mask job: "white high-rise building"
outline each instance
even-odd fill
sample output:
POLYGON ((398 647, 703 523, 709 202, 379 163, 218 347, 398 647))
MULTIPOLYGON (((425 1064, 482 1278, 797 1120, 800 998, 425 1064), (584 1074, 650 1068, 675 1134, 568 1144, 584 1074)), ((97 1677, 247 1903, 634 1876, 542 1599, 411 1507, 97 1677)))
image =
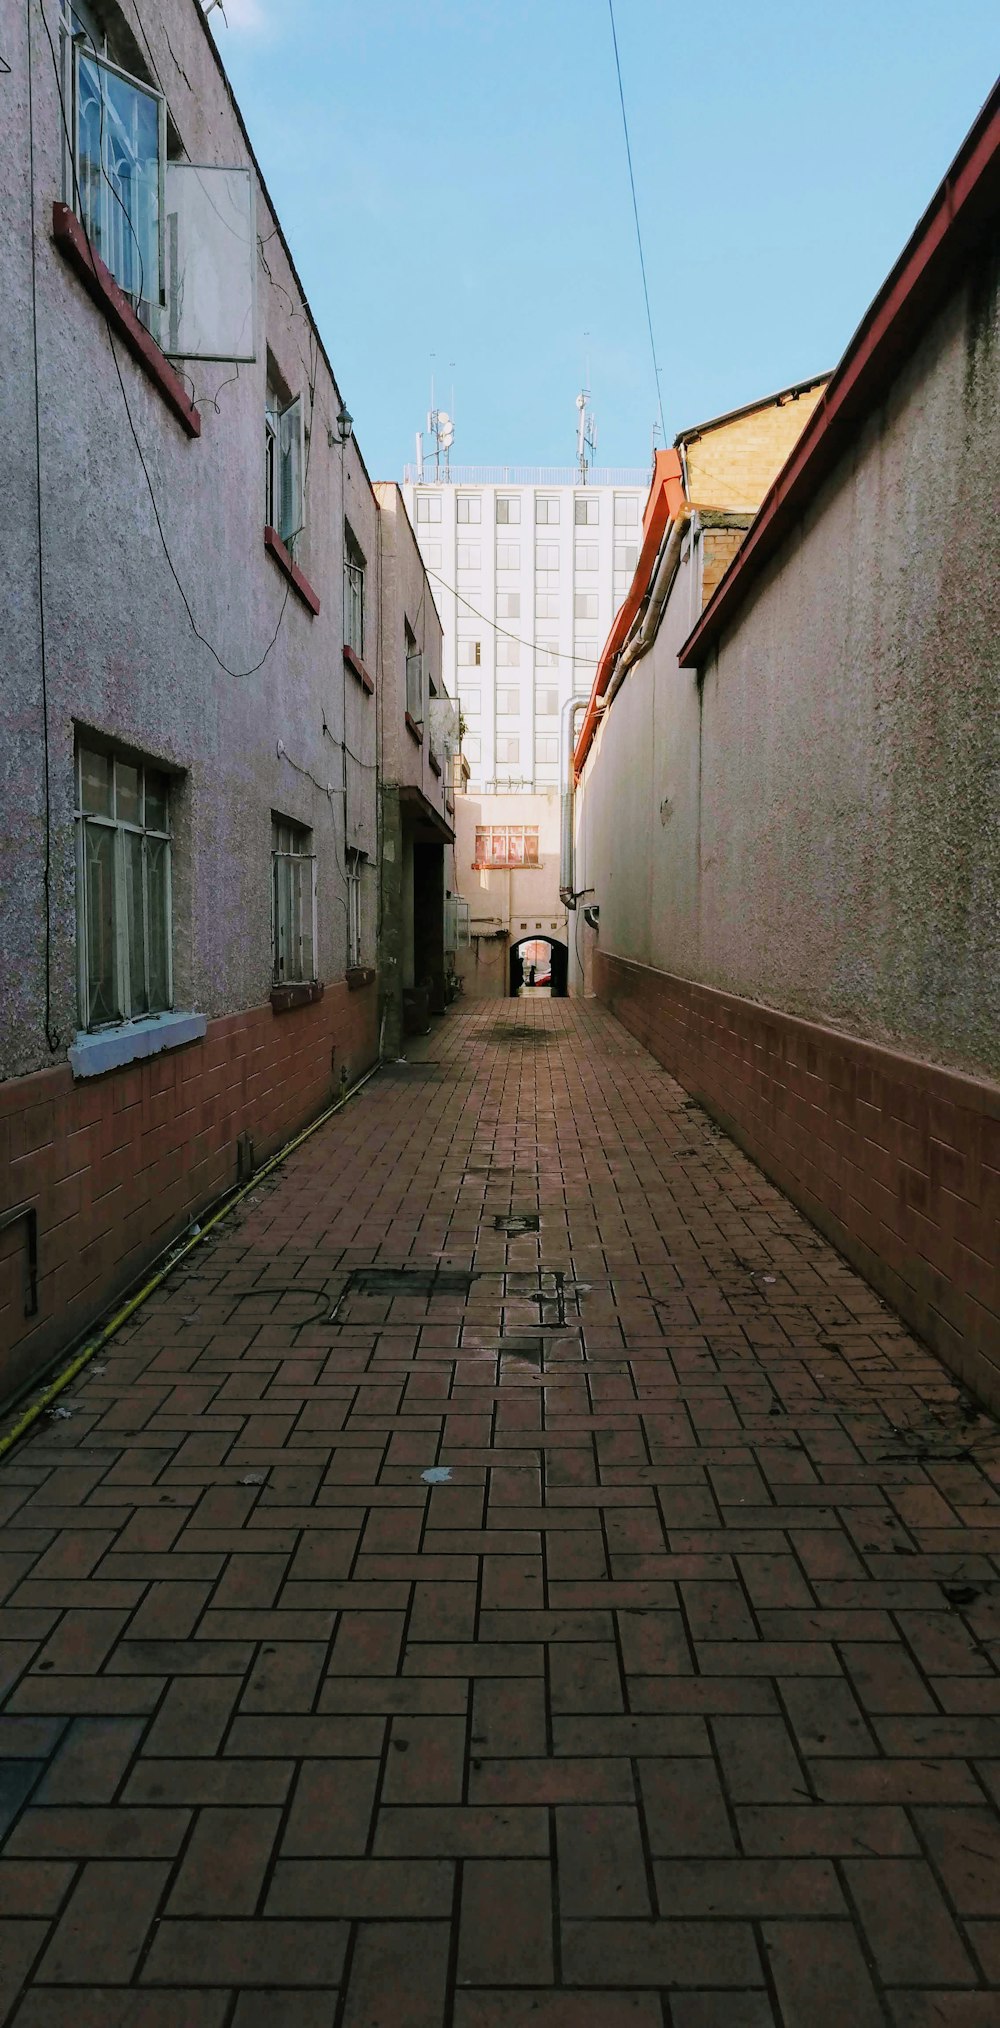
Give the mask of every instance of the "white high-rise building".
POLYGON ((559 713, 571 694, 588 695, 600 651, 636 568, 649 476, 644 471, 591 468, 583 484, 576 469, 456 467, 438 477, 419 476, 415 467, 405 469, 403 491, 444 628, 443 674, 448 692, 458 698, 465 723, 463 751, 472 771, 468 788, 488 794, 557 789, 559 778, 559 713))

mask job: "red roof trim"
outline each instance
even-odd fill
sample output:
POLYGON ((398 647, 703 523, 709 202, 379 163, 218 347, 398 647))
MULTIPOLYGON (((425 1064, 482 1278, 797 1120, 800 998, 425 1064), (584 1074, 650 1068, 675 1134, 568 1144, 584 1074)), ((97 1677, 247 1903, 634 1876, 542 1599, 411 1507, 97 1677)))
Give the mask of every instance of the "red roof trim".
POLYGON ((653 477, 643 517, 644 535, 636 569, 628 594, 614 621, 599 662, 587 710, 580 731, 574 756, 574 775, 579 778, 596 728, 599 702, 609 684, 615 660, 626 639, 648 589, 656 558, 669 521, 674 517, 683 501, 683 488, 680 458, 675 448, 656 452, 653 477))
POLYGON ((864 417, 877 406, 908 353, 913 349, 985 226, 1000 208, 1000 88, 997 84, 912 237, 873 302, 785 464, 772 485, 739 552, 677 657, 681 667, 700 667, 725 626, 731 622, 754 583, 854 437, 864 417))

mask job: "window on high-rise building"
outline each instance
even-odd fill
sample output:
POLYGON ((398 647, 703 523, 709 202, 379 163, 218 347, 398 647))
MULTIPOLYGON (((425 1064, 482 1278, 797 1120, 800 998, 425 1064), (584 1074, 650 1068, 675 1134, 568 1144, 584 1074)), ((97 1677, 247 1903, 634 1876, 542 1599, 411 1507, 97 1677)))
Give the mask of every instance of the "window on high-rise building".
POLYGON ((537 525, 553 525, 558 524, 560 517, 560 504, 558 496, 545 497, 540 495, 535 501, 535 521, 537 525))
POLYGON ((556 639, 548 636, 536 637, 535 646, 535 659, 536 667, 541 669, 558 668, 559 662, 558 643, 556 639))
POLYGON ((497 716, 518 716, 520 709, 520 691, 516 688, 498 687, 495 694, 495 706, 497 716))
POLYGON ((614 544, 614 569, 615 573, 623 572, 634 573, 638 560, 638 544, 620 543, 614 544))
POLYGON ((432 493, 418 493, 415 500, 417 522, 430 523, 440 523, 442 519, 442 507, 440 495, 432 493))
POLYGON ((512 525, 519 524, 521 519, 521 505, 520 498, 516 496, 497 496, 495 504, 495 516, 497 525, 512 525))
POLYGON ((421 553, 425 566, 429 569, 435 568, 440 569, 442 562, 442 544, 438 541, 432 541, 425 538, 421 543, 421 553))
POLYGON ((574 596, 574 613, 576 619, 596 619, 598 615, 598 592, 583 591, 577 591, 574 596))
POLYGON ((599 521, 599 499, 596 495, 576 496, 574 504, 574 520, 576 526, 588 526, 597 525, 599 521))
POLYGON ((521 645, 519 640, 498 633, 496 644, 496 663, 498 667, 520 667, 521 645))
POLYGON ((536 570, 549 571, 557 571, 559 567, 560 555, 558 542, 536 542, 535 549, 535 564, 536 570))
POLYGON ((598 644, 596 639, 578 637, 574 646, 574 661, 578 664, 588 665, 596 664, 598 653, 598 644))
POLYGON ((559 711, 559 696, 558 689, 553 687, 536 688, 535 699, 536 716, 547 717, 557 716, 559 711))
POLYGON ((577 573, 592 573, 597 571, 599 567, 599 545, 595 542, 578 542, 575 551, 575 565, 577 573))
POLYGON ((536 592, 535 601, 535 618, 549 619, 558 618, 560 603, 558 593, 544 592, 536 592))
POLYGON ((457 662, 459 666, 479 666, 481 662, 481 640, 469 638, 459 638, 457 642, 457 662))
POLYGON ((614 502, 614 522, 616 527, 629 526, 637 526, 639 519, 639 504, 636 496, 622 495, 616 495, 614 502))
POLYGON ((456 516, 458 524, 477 524, 481 522, 481 500, 479 496, 458 494, 456 502, 456 516))
POLYGON ((498 541, 496 547, 496 567, 498 571, 515 571, 520 569, 520 544, 516 542, 498 541))
POLYGON ((456 561, 458 570, 481 570, 481 544, 472 542, 460 542, 457 544, 456 561))
POLYGON ((541 734, 536 736, 535 743, 535 755, 536 763, 543 765, 551 765, 558 762, 558 734, 541 734))
POLYGON ((502 591, 498 590, 496 594, 496 612, 498 617, 516 618, 520 616, 520 593, 516 591, 502 591))
POLYGON ((459 694, 460 708, 463 716, 467 718, 478 718, 480 714, 482 693, 480 688, 470 688, 460 687, 459 694))
POLYGON ((517 736, 509 735, 498 735, 496 741, 496 759, 499 764, 508 765, 518 764, 520 759, 520 741, 517 736))

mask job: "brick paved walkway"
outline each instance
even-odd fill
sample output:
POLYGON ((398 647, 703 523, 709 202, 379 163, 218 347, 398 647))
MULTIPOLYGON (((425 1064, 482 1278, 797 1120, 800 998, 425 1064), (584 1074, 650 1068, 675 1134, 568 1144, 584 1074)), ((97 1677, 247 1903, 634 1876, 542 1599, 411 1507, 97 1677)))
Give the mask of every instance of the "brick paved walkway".
POLYGON ((614 1021, 575 1003, 471 1003, 299 1151, 141 1313, 45 1427, 0 1469, 5 1854, 0 1862, 0 2018, 23 2028, 238 2028, 850 2028, 995 2028, 1000 2019, 998 1437, 867 1289, 614 1021), (540 1216, 540 1233, 497 1230, 509 1213, 540 1216), (385 1269, 415 1278, 395 1294, 385 1269))

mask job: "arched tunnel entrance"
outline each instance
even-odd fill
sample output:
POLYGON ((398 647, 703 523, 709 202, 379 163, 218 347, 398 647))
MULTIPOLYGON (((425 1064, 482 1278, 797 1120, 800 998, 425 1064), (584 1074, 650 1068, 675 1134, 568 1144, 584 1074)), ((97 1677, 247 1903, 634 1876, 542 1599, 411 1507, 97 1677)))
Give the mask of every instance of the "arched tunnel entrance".
POLYGON ((568 947, 553 938, 536 933, 523 938, 510 947, 510 996, 567 997, 568 947))

